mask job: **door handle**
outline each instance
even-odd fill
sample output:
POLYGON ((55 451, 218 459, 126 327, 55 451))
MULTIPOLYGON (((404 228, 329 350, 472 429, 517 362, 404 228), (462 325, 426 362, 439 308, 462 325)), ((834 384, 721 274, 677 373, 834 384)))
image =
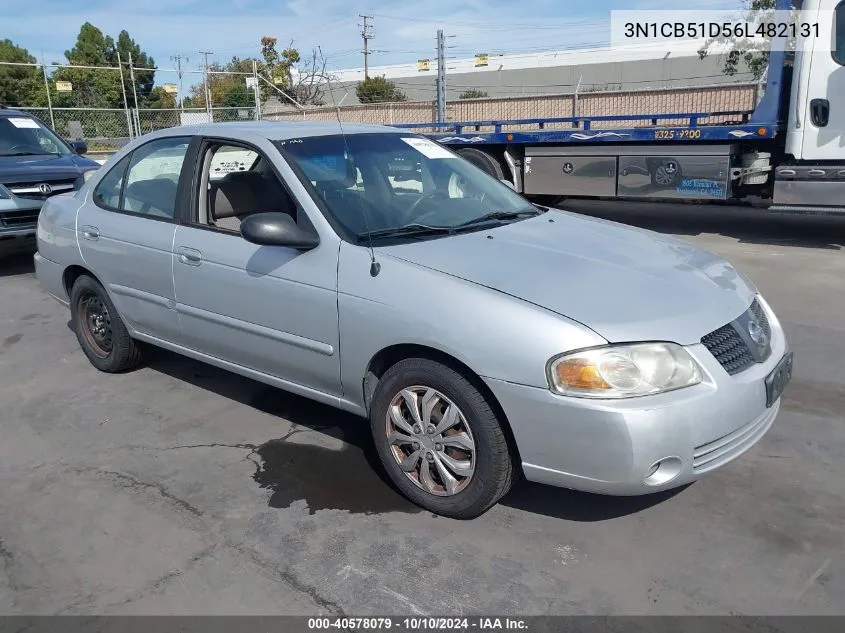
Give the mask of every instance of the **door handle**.
POLYGON ((811 120, 814 126, 819 127, 825 127, 828 125, 830 112, 830 102, 826 99, 814 99, 810 101, 810 110, 811 120))
POLYGON ((202 260, 202 253, 197 250, 185 247, 179 247, 177 251, 180 262, 187 265, 199 266, 202 260))
POLYGON ((100 234, 98 227, 87 225, 82 227, 82 234, 84 238, 93 241, 99 240, 100 234))

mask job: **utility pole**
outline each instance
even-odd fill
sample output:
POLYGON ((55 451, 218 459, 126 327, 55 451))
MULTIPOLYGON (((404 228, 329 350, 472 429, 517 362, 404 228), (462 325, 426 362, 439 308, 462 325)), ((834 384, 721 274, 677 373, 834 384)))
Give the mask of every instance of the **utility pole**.
POLYGON ((206 107, 207 112, 209 115, 209 122, 213 121, 211 105, 211 96, 209 84, 208 59, 208 55, 212 55, 215 53, 208 51, 199 51, 199 54, 204 55, 204 84, 206 107))
POLYGON ((368 71, 368 55, 369 57, 368 41, 374 37, 372 22, 368 24, 368 20, 372 21, 374 16, 359 14, 359 16, 362 20, 361 29, 361 35, 363 39, 364 71, 365 80, 369 78, 368 71))
POLYGON ((446 70, 445 53, 445 38, 443 30, 439 29, 437 32, 437 67, 436 88, 437 100, 436 107, 437 123, 444 123, 446 118, 445 74, 446 70))
POLYGON ((184 59, 186 63, 190 61, 189 57, 184 57, 180 54, 170 57, 170 61, 176 61, 177 65, 177 72, 179 83, 179 90, 178 94, 180 111, 184 113, 184 104, 183 83, 182 60, 184 59))

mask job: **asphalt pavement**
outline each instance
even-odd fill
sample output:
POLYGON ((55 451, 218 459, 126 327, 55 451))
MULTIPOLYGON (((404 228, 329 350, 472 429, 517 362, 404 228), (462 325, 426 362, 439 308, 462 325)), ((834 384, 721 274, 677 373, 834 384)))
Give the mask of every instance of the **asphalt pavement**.
POLYGON ((436 517, 409 504, 384 482, 371 447, 366 424, 357 418, 164 351, 155 352, 143 368, 121 375, 100 374, 86 360, 68 326, 69 312, 38 289, 31 262, 33 245, 0 243, 0 613, 71 614, 845 614, 845 220, 777 218, 715 210, 670 212, 647 205, 604 207, 581 205, 581 210, 678 235, 726 257, 754 280, 780 317, 796 355, 795 375, 775 425, 760 443, 740 459, 686 488, 648 497, 610 498, 521 483, 503 502, 478 519, 462 522, 436 517))

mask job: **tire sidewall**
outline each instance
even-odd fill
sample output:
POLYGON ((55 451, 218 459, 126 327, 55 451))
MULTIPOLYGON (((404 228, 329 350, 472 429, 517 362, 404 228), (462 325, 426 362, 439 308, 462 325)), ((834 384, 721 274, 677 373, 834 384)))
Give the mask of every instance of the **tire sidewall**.
POLYGON ((495 440, 491 426, 499 424, 489 407, 479 406, 479 393, 458 373, 439 363, 416 359, 415 367, 411 368, 401 362, 386 372, 379 383, 370 410, 370 419, 375 445, 381 461, 393 481, 403 494, 416 504, 438 513, 459 518, 471 518, 483 512, 496 500, 495 487, 491 491, 490 484, 496 481, 496 469, 494 445, 495 440), (385 427, 388 408, 394 397, 403 389, 414 384, 433 388, 440 392, 459 407, 471 431, 476 448, 475 457, 476 463, 473 478, 467 488, 453 496, 442 497, 425 492, 411 481, 397 463, 388 444, 385 427), (466 386, 476 393, 467 393, 466 386))
POLYGON ((80 346, 92 365, 101 371, 108 372, 116 371, 120 363, 118 337, 128 335, 113 303, 102 285, 89 276, 83 275, 76 280, 72 288, 70 297, 71 317, 71 324, 80 346), (94 353, 82 330, 84 324, 80 321, 85 318, 80 313, 80 300, 87 294, 95 294, 106 306, 111 320, 112 336, 112 346, 107 356, 101 357, 94 353))

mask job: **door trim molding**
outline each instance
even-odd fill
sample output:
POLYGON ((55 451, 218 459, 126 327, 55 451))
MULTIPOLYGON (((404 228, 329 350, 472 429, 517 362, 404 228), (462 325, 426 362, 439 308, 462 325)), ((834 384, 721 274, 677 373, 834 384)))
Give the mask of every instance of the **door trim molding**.
POLYGON ((227 327, 287 344, 327 356, 334 356, 334 347, 326 343, 248 322, 228 316, 218 314, 178 302, 175 307, 178 313, 193 317, 227 327))

